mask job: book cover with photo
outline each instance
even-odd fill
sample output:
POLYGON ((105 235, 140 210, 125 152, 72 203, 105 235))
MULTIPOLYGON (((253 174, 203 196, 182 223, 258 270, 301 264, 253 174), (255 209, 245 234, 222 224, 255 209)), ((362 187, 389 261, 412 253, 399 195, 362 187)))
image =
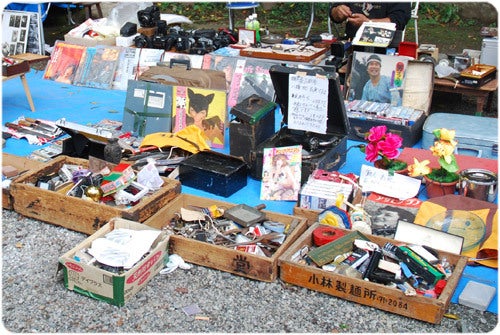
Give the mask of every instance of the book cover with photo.
POLYGON ((73 83, 74 85, 105 89, 111 89, 120 57, 121 48, 117 47, 100 45, 102 46, 91 47, 87 47, 80 61, 73 83))
POLYGON ((86 46, 72 44, 61 41, 57 41, 55 45, 43 77, 45 79, 52 80, 67 84, 73 84, 74 78, 81 60, 86 49, 86 46))
POLYGON ((373 192, 371 192, 364 203, 364 209, 370 217, 371 221, 373 235, 379 235, 391 238, 393 238, 395 233, 398 221, 401 220, 413 223, 422 201, 417 198, 413 198, 402 200, 386 196, 373 192))
POLYGON ((301 184, 302 148, 300 145, 292 146, 268 148, 263 148, 263 163, 262 180, 260 198, 262 200, 277 200, 296 201, 298 200, 301 184))
POLYGON ((364 22, 361 26, 357 31, 352 43, 354 45, 368 46, 377 47, 386 47, 390 45, 395 34, 396 30, 396 24, 391 22, 364 22))
POLYGON ((277 62, 267 62, 262 59, 252 59, 247 57, 246 59, 238 59, 237 65, 234 73, 227 105, 231 107, 241 102, 247 98, 255 94, 264 99, 269 101, 273 101, 275 90, 269 72, 269 68, 277 62))
POLYGON ((360 100, 371 101, 381 103, 389 103, 393 106, 402 106, 403 91, 405 76, 409 58, 404 56, 395 56, 355 51, 353 57, 349 82, 349 100, 360 100))
POLYGON ((193 88, 182 86, 173 86, 173 132, 177 132, 191 125, 195 125, 201 129, 205 140, 210 147, 220 149, 224 147, 227 114, 226 99, 227 95, 225 91, 197 88, 193 88))

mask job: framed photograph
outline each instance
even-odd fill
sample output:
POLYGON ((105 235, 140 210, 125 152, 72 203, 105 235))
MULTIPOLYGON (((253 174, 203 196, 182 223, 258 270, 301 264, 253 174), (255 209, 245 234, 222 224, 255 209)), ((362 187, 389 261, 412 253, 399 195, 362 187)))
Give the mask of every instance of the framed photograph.
POLYGON ((14 55, 27 52, 28 38, 28 30, 30 26, 31 14, 32 13, 20 11, 10 11, 6 10, 2 15, 2 51, 4 55, 14 55))
POLYGON ((238 44, 247 45, 251 44, 255 44, 256 40, 256 34, 255 30, 239 29, 238 34, 238 44))
POLYGON ((354 52, 350 74, 348 97, 349 100, 362 100, 383 103, 389 103, 394 106, 401 106, 402 100, 405 75, 408 63, 408 58, 404 56, 394 56, 364 52, 354 52))

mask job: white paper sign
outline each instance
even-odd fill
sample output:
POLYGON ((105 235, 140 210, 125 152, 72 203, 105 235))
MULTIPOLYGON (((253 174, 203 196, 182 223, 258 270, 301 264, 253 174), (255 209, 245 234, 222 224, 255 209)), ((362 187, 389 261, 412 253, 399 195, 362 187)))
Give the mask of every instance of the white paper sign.
POLYGON ((328 79, 325 77, 291 74, 289 80, 288 128, 298 130, 310 131, 317 133, 326 134, 328 115, 328 79))
POLYGON ((395 173, 394 175, 390 175, 388 170, 379 169, 363 164, 361 168, 360 178, 360 182, 363 192, 373 192, 398 199, 403 200, 411 198, 416 196, 419 190, 421 183, 421 181, 417 179, 395 173))

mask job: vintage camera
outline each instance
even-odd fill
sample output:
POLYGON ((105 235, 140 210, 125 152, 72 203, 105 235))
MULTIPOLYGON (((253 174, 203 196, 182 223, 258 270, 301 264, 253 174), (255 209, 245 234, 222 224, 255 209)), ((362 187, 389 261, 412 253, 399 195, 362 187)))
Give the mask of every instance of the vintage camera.
POLYGON ((237 35, 229 30, 225 29, 220 29, 218 33, 216 35, 213 40, 213 45, 215 50, 225 47, 229 46, 231 44, 235 44, 239 41, 237 35))
POLYGON ((159 7, 153 5, 146 8, 137 12, 137 15, 138 21, 141 27, 155 27, 157 23, 160 19, 160 12, 159 7))
POLYGON ((189 50, 191 54, 194 54, 203 55, 210 52, 214 51, 213 41, 209 38, 205 37, 201 37, 196 40, 189 50))
POLYGON ((134 38, 134 43, 135 47, 140 48, 152 48, 152 44, 151 39, 147 36, 143 34, 140 34, 134 38))

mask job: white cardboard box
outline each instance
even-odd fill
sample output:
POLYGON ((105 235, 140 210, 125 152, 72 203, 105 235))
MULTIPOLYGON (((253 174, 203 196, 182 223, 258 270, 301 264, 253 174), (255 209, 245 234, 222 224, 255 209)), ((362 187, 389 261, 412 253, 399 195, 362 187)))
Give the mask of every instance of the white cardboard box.
POLYGON ((88 264, 84 261, 75 256, 79 251, 89 248, 93 241, 105 235, 114 229, 123 228, 135 230, 158 230, 140 223, 120 218, 114 218, 96 232, 72 249, 59 258, 59 262, 63 269, 64 275, 64 284, 68 289, 87 296, 118 306, 122 306, 154 277, 164 266, 164 261, 168 254, 167 250, 169 239, 168 235, 160 233, 159 238, 153 243, 152 248, 141 261, 137 262, 133 267, 122 273, 116 273, 105 270, 92 264, 88 264))
POLYGON ((82 45, 88 47, 93 47, 99 45, 106 45, 115 46, 116 44, 116 37, 109 37, 102 39, 98 39, 79 37, 72 36, 68 34, 64 34, 64 40, 69 43, 72 44, 82 45))

